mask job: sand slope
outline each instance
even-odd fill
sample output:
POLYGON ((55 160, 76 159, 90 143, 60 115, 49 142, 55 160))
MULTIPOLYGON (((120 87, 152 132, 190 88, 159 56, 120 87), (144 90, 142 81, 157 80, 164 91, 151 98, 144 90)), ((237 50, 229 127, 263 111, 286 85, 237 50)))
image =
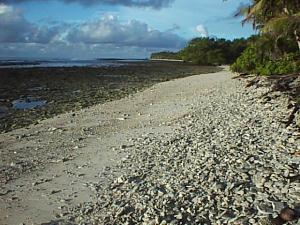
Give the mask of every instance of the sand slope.
MULTIPOLYGON (((199 75, 158 84, 147 90, 117 101, 110 102, 92 107, 78 112, 65 114, 54 118, 43 121, 39 124, 0 135, 1 145, 1 167, 12 173, 18 173, 18 178, 1 185, 0 200, 0 224, 36 224, 48 222, 55 219, 60 214, 63 207, 71 207, 84 202, 96 202, 95 188, 92 183, 105 184, 117 173, 123 173, 115 167, 126 157, 129 150, 122 153, 122 149, 134 148, 132 140, 147 135, 163 137, 178 131, 181 125, 188 128, 191 121, 187 119, 187 115, 193 115, 200 125, 191 126, 191 135, 198 136, 193 131, 198 132, 209 128, 209 124, 197 127, 205 123, 205 116, 209 122, 212 118, 217 122, 213 125, 218 127, 218 122, 225 124, 233 123, 233 128, 240 132, 246 124, 241 124, 241 120, 252 121, 249 134, 257 135, 251 129, 256 129, 260 132, 270 128, 265 134, 273 133, 276 140, 275 126, 280 127, 280 141, 285 137, 285 129, 281 126, 279 121, 288 113, 285 108, 287 103, 284 98, 280 99, 280 104, 275 102, 274 110, 270 110, 268 105, 260 105, 255 98, 260 94, 248 95, 243 95, 243 82, 231 79, 232 74, 225 70, 219 73, 199 75), (234 108, 235 103, 247 109, 247 113, 259 116, 258 118, 245 118, 243 109, 234 108), (23 173, 18 166, 18 161, 28 161, 28 167, 23 173), (31 166, 37 167, 31 172, 27 169, 31 166), (203 117, 197 119, 199 112, 203 113, 203 117), (217 108, 221 111, 214 111, 213 104, 217 108), (261 127, 259 121, 265 121, 261 127), (268 126, 269 121, 275 124, 268 126), (224 122, 222 118, 230 118, 224 122), (224 100, 222 94, 227 96, 224 100), (260 110, 256 115, 255 110, 260 110)), ((288 143, 279 151, 272 162, 277 163, 275 159, 289 160, 290 151, 295 148, 299 143, 292 131, 287 135, 288 143)), ((261 137, 266 142, 261 144, 258 139, 254 145, 253 150, 260 154, 262 150, 267 152, 257 163, 262 163, 272 157, 267 146, 283 146, 271 141, 273 137, 261 137)), ((229 130, 225 130, 210 134, 203 132, 207 140, 199 139, 199 146, 215 141, 208 135, 215 135, 216 141, 219 133, 225 137, 235 131, 229 130)), ((240 152, 250 146, 245 145, 243 149, 229 154, 239 158, 240 152)), ((263 185, 258 177, 258 182, 246 181, 247 185, 263 185)), ((220 149, 229 150, 228 143, 220 142, 220 149)), ((243 144, 237 135, 238 147, 243 144)), ((232 163, 234 169, 238 160, 234 159, 232 163)), ((101 193, 101 186, 97 186, 97 192, 101 193)), ((182 171, 189 172, 188 168, 183 167, 182 171)), ((193 143, 196 152, 198 143, 193 143)), ((6 176, 2 170, 3 181, 6 176)), ((206 147, 210 149, 212 147, 209 143, 206 147)), ((201 148, 197 154, 203 154, 201 148)), ((149 172, 149 177, 156 174, 149 172)), ((216 172, 220 169, 217 163, 216 172)), ((238 171, 227 171, 233 174, 238 171)), ((136 156, 138 160, 144 156, 136 156)), ((178 160, 185 160, 178 156, 178 160)), ((199 164, 203 158, 199 157, 199 164)), ((136 163, 132 161, 128 165, 136 163)), ((278 162, 279 166, 283 163, 278 162)), ((231 139, 227 141, 236 141, 231 139)))
POLYGON ((55 213, 64 201, 71 205, 92 199, 90 188, 83 185, 98 178, 98 174, 105 166, 109 166, 122 159, 122 155, 116 155, 112 149, 126 144, 128 139, 135 137, 144 133, 155 132, 159 133, 172 132, 173 127, 168 126, 168 122, 179 118, 193 110, 197 104, 195 96, 202 94, 214 86, 229 80, 231 75, 227 72, 220 72, 215 74, 199 75, 158 84, 152 88, 145 91, 123 99, 92 107, 73 114, 69 113, 46 120, 37 125, 33 125, 26 129, 21 129, 0 135, 1 145, 0 152, 2 156, 0 160, 1 166, 18 167, 16 162, 24 160, 28 161, 35 160, 39 169, 23 174, 19 178, 1 186, 0 213, 0 224, 18 224, 22 222, 28 224, 46 222, 54 218, 55 213))

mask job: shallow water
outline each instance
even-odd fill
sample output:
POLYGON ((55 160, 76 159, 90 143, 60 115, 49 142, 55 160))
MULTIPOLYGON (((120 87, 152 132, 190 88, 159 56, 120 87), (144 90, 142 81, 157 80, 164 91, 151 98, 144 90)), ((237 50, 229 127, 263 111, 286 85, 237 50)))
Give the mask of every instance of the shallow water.
POLYGON ((22 110, 37 108, 44 106, 46 103, 46 101, 44 100, 37 99, 30 97, 28 97, 24 99, 19 99, 12 101, 13 109, 22 110))
POLYGON ((24 68, 45 67, 104 67, 108 66, 113 67, 117 67, 121 66, 128 65, 128 63, 139 62, 148 61, 144 59, 135 59, 129 60, 131 59, 125 60, 117 59, 107 60, 103 59, 99 59, 97 60, 44 60, 46 61, 40 60, 23 60, 25 61, 19 60, 0 60, 0 68, 24 68))
POLYGON ((219 71, 219 68, 213 67, 203 67, 187 63, 173 62, 144 61, 131 63, 123 60, 122 63, 128 63, 128 66, 105 67, 101 68, 89 67, 41 68, 7 69, 0 68, 0 105, 8 106, 8 111, 4 117, 0 118, 0 132, 20 128, 37 122, 42 119, 46 119, 61 113, 79 110, 88 107, 110 101, 116 100, 145 89, 156 83, 197 74, 219 71))
POLYGON ((5 117, 8 111, 8 107, 4 106, 0 106, 0 118, 1 118, 5 117))

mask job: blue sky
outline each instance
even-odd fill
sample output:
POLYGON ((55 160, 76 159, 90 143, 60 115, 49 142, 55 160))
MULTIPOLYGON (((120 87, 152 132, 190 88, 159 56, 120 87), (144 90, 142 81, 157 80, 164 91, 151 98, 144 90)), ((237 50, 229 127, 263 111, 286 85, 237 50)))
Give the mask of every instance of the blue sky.
POLYGON ((250 25, 242 27, 240 22, 241 18, 233 18, 234 11, 242 4, 247 4, 251 0, 230 0, 226 1, 218 0, 0 0, 0 57, 7 57, 82 58, 115 57, 146 58, 154 51, 170 50, 175 51, 185 46, 188 41, 195 37, 215 36, 221 38, 231 39, 250 36, 255 33, 250 25))

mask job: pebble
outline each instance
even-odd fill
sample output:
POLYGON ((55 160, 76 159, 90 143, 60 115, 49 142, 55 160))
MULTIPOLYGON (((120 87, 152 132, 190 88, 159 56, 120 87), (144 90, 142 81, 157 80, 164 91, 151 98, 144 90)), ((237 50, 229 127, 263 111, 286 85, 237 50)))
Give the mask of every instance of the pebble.
MULTIPOLYGON (((280 95, 273 101, 260 101, 260 97, 270 92, 270 87, 262 86, 245 88, 243 83, 237 80, 218 84, 211 90, 203 90, 203 95, 196 95, 194 99, 193 112, 175 121, 166 123, 171 127, 176 127, 173 132, 161 135, 153 134, 141 135, 137 138, 130 139, 130 146, 123 144, 114 151, 127 155, 126 160, 122 160, 115 166, 110 167, 101 172, 107 174, 108 183, 95 188, 97 200, 95 203, 84 203, 71 209, 71 213, 78 224, 97 224, 102 225, 125 224, 211 224, 215 225, 240 224, 261 224, 260 221, 269 216, 276 216, 281 209, 287 204, 293 206, 300 202, 300 192, 295 183, 290 181, 289 176, 299 174, 300 158, 290 153, 300 145, 298 138, 291 135, 293 132, 281 124, 289 115, 286 109, 288 102, 285 96, 280 95)), ((296 225, 298 221, 294 221, 289 224, 296 225)))

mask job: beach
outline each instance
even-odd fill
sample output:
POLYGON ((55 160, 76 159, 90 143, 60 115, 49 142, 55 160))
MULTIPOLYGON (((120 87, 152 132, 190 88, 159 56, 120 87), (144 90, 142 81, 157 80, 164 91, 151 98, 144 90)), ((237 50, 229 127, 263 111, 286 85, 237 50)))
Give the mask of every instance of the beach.
POLYGON ((225 67, 223 71, 186 77, 156 84, 146 89, 120 99, 62 114, 19 129, 0 134, 1 164, 0 215, 0 224, 258 224, 259 219, 277 215, 280 210, 286 206, 297 208, 300 201, 299 188, 299 129, 292 124, 288 127, 283 123, 290 115, 288 98, 281 94, 269 100, 264 97, 270 93, 270 86, 256 85, 246 88, 244 80, 232 79, 234 75, 225 67))
POLYGON ((198 74, 219 71, 220 69, 216 67, 206 66, 200 66, 188 63, 176 62, 149 61, 143 60, 138 61, 122 60, 107 60, 101 63, 101 61, 68 61, 59 63, 55 61, 36 65, 34 61, 29 65, 13 65, 9 68, 0 68, 0 132, 3 132, 37 123, 41 120, 55 116, 65 112, 76 111, 97 104, 119 99, 150 87, 154 84, 182 77, 198 74))

